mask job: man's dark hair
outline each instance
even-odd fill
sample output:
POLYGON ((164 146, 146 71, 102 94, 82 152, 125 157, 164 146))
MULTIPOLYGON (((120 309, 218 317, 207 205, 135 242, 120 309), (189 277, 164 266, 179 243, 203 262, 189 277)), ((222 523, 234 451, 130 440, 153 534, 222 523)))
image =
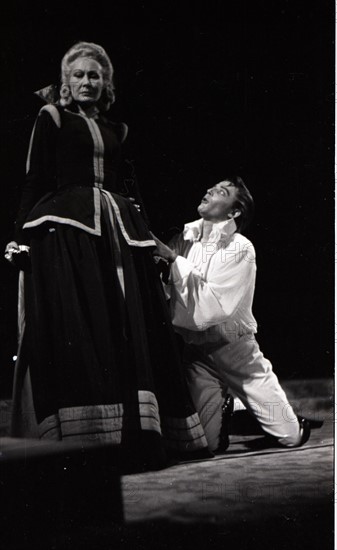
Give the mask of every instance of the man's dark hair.
POLYGON ((254 213, 254 202, 253 197, 240 176, 223 177, 222 181, 226 181, 232 183, 236 188, 238 190, 237 195, 237 199, 233 207, 241 212, 240 216, 236 217, 235 220, 237 227, 237 232, 241 233, 250 223, 254 213))

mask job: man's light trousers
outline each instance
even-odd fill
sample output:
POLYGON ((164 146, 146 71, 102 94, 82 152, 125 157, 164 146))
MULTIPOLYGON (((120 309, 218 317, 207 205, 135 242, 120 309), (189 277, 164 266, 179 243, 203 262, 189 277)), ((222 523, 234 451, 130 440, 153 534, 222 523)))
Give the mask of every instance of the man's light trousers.
POLYGON ((218 347, 213 344, 199 345, 185 344, 184 360, 186 364, 189 388, 211 450, 216 450, 218 446, 222 419, 222 409, 225 393, 231 392, 240 399, 248 411, 252 413, 258 421, 265 432, 277 438, 280 444, 286 446, 294 446, 298 444, 300 439, 300 432, 297 417, 277 379, 270 362, 263 355, 253 334, 248 334, 239 338, 234 342, 218 347))

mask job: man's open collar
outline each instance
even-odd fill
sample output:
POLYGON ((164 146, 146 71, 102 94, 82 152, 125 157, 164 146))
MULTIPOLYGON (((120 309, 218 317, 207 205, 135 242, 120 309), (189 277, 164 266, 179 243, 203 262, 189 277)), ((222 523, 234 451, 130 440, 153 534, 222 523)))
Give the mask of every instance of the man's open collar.
MULTIPOLYGON (((213 224, 212 230, 209 236, 208 242, 218 243, 219 241, 223 243, 227 243, 237 229, 237 227, 234 219, 231 218, 222 222, 213 224)), ((183 233, 184 240, 189 240, 195 242, 200 240, 202 236, 203 220, 201 217, 201 219, 185 224, 184 228, 183 233)))

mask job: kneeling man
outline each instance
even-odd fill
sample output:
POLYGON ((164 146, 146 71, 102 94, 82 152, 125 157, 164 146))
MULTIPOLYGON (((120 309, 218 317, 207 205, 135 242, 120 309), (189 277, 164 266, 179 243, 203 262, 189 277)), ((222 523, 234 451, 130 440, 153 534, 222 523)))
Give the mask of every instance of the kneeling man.
POLYGON ((170 272, 167 285, 173 324, 185 343, 184 356, 187 366, 188 384, 211 450, 221 450, 221 440, 224 405, 228 386, 255 417, 263 429, 278 446, 295 447, 302 445, 310 436, 310 424, 308 420, 296 416, 280 385, 269 360, 264 357, 255 338, 257 327, 252 311, 256 271, 255 251, 252 243, 240 233, 250 220, 253 209, 253 200, 249 191, 239 176, 222 180, 208 190, 197 209, 201 219, 185 224, 184 231, 172 240, 168 247, 156 238, 157 254, 170 263, 170 272))

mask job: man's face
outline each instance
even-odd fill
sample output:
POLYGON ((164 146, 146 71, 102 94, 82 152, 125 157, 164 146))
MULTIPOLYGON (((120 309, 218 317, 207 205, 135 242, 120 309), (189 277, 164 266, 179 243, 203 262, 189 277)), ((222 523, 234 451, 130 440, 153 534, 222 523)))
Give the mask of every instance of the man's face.
POLYGON ((206 194, 203 198, 198 208, 198 212, 203 219, 214 223, 218 223, 226 220, 230 218, 229 214, 233 213, 238 191, 236 187, 229 181, 221 181, 211 188, 207 190, 206 194))

